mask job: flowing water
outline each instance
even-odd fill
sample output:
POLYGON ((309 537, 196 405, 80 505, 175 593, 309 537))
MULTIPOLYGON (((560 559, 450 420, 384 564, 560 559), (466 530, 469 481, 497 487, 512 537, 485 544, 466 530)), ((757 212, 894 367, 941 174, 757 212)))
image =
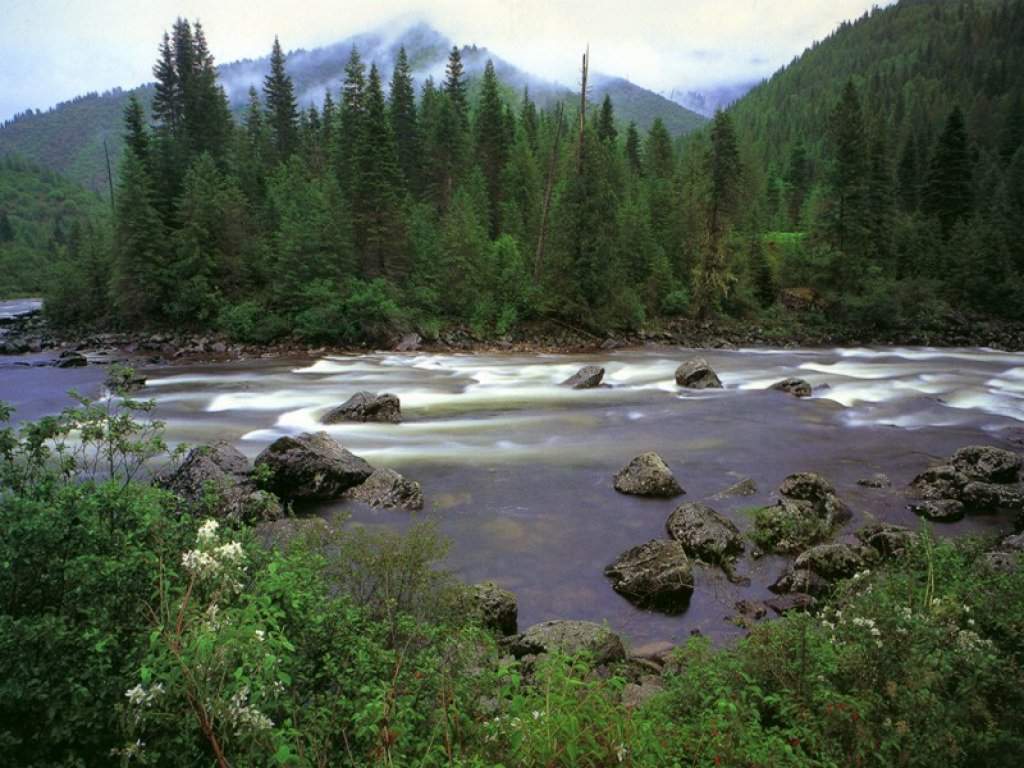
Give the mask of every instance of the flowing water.
MULTIPOLYGON (((673 618, 639 611, 612 591, 601 570, 623 550, 664 534, 665 519, 681 500, 706 500, 744 476, 757 482, 757 496, 709 502, 744 530, 752 523, 748 509, 767 503, 783 477, 795 471, 818 471, 831 480, 856 514, 845 534, 872 517, 917 527, 899 489, 931 462, 966 444, 982 442, 1019 449, 1024 441, 1024 356, 983 349, 880 348, 876 349, 707 351, 702 353, 721 375, 723 391, 681 391, 672 380, 675 366, 692 353, 674 348, 652 347, 595 355, 393 354, 281 359, 149 369, 146 396, 154 398, 171 440, 195 444, 220 439, 232 441, 252 458, 278 436, 321 428, 376 466, 389 466, 422 483, 427 506, 421 513, 369 509, 352 502, 325 503, 302 511, 327 516, 350 515, 352 524, 404 529, 417 520, 432 519, 453 543, 449 564, 467 582, 492 578, 519 595, 521 627, 553 616, 606 621, 636 644, 678 641, 695 629, 720 640, 738 631, 725 620, 737 598, 762 598, 787 562, 780 557, 744 558, 737 569, 752 580, 748 587, 730 585, 716 569, 697 568, 697 588, 687 613, 673 618), (659 451, 688 493, 677 500, 650 500, 620 495, 612 489, 612 475, 637 453, 659 451), (404 423, 319 425, 322 412, 360 390, 395 393, 401 398, 404 423), (607 387, 576 392, 557 385, 584 364, 604 365, 607 387), (815 385, 814 397, 803 401, 765 388, 774 381, 795 374, 815 385), (893 489, 864 489, 856 480, 881 471, 893 478, 893 489)), ((18 400, 32 412, 50 409, 75 376, 101 378, 100 367, 72 370, 13 368, 0 366, 0 399, 18 400)), ((974 517, 938 529, 942 535, 1006 528, 1006 517, 974 517)))

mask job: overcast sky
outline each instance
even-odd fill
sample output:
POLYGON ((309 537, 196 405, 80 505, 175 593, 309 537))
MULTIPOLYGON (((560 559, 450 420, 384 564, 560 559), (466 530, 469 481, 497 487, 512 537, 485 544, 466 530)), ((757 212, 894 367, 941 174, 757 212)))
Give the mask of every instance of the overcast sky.
POLYGON ((573 85, 581 49, 589 42, 593 70, 625 77, 654 91, 687 90, 759 78, 769 74, 846 19, 855 18, 881 0, 577 0, 364 0, 358 3, 339 0, 290 0, 282 3, 251 0, 4 0, 0 20, 0 120, 29 108, 45 108, 81 93, 148 82, 161 33, 180 15, 201 20, 218 63, 266 54, 276 32, 286 49, 314 47, 384 25, 424 19, 458 43, 485 45, 502 57, 535 74, 573 85))

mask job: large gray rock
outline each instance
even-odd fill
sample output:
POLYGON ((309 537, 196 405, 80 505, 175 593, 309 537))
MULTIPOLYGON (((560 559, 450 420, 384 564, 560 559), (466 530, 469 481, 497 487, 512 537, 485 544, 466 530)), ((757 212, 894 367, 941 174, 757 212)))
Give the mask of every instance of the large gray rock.
POLYGON ((782 554, 797 554, 809 546, 827 539, 832 529, 827 517, 810 501, 792 499, 783 497, 773 505, 759 509, 755 515, 754 538, 762 546, 769 551, 782 554))
POLYGON ((963 518, 965 510, 963 502, 953 499, 927 499, 910 505, 910 510, 915 514, 929 520, 937 522, 955 522, 963 518))
POLYGON ((877 522, 867 524, 855 533, 857 537, 864 545, 872 548, 883 558, 901 556, 913 542, 914 532, 905 527, 893 524, 877 522))
POLYGON ((533 625, 523 632, 508 639, 506 646, 515 658, 554 653, 562 653, 570 656, 582 653, 588 653, 595 665, 599 666, 625 660, 625 649, 621 638, 606 627, 592 622, 571 620, 552 620, 533 625))
POLYGON ((585 366, 560 384, 575 389, 582 389, 597 388, 601 383, 606 370, 602 367, 594 366, 585 366))
POLYGON ((962 448, 955 452, 951 460, 952 466, 971 480, 992 483, 1015 483, 1019 480, 1022 463, 1021 457, 1013 452, 990 446, 973 445, 962 448))
POLYGON ((483 626, 493 630, 504 636, 514 635, 517 631, 518 610, 516 595, 512 592, 502 588, 493 582, 488 581, 477 584, 470 588, 472 601, 483 626))
POLYGON ((785 478, 778 490, 779 495, 790 500, 810 502, 830 527, 844 523, 850 519, 852 513, 838 497, 833 486, 825 478, 815 473, 804 472, 792 474, 785 478))
POLYGON ((178 467, 157 477, 156 484, 174 493, 188 505, 192 513, 252 522, 275 519, 281 515, 281 503, 271 494, 259 490, 250 475, 250 463, 244 455, 228 443, 218 442, 211 445, 193 448, 178 467))
POLYGON ((756 495, 758 488, 754 480, 750 478, 744 478, 716 494, 713 498, 717 500, 738 497, 746 497, 756 495))
POLYGON ((641 608, 655 610, 669 614, 677 614, 686 610, 693 591, 693 581, 692 566, 681 544, 671 540, 652 540, 647 543, 630 549, 619 556, 616 561, 605 568, 605 576, 610 577, 614 590, 641 608))
POLYGON ((365 482, 346 491, 346 496, 374 507, 420 510, 423 506, 423 495, 419 482, 409 480, 393 469, 387 468, 375 469, 365 482))
POLYGON ((785 594, 796 593, 817 596, 823 596, 833 587, 831 582, 809 569, 801 568, 790 568, 772 584, 767 589, 777 594, 785 594))
POLYGON ((54 363, 54 367, 63 368, 84 367, 88 365, 88 359, 83 355, 74 351, 64 351, 54 363))
POLYGON ((862 549, 843 543, 826 543, 814 546, 798 555, 794 563, 794 569, 806 569, 829 581, 850 577, 867 566, 866 552, 862 549))
POLYGON ((672 538, 681 543, 686 553, 693 557, 712 563, 723 563, 743 551, 743 541, 740 533, 736 526, 709 506, 701 502, 689 502, 681 505, 671 513, 666 523, 667 532, 672 538))
POLYGON ((1014 511, 1024 509, 1024 494, 1019 486, 976 481, 972 481, 967 484, 961 492, 959 497, 967 511, 975 513, 992 513, 1002 511, 1014 511))
POLYGON ((677 385, 691 389, 722 388, 722 384, 718 376, 705 359, 701 357, 696 357, 685 361, 679 365, 675 372, 675 378, 677 385))
POLYGON ((791 377, 782 380, 771 385, 768 389, 782 391, 799 398, 809 397, 812 393, 812 387, 807 381, 799 378, 791 377))
POLYGON ((928 468, 912 480, 909 487, 909 495, 914 498, 928 500, 957 499, 968 481, 968 477, 950 465, 941 465, 928 468))
POLYGON ((338 498, 347 490, 364 482, 373 474, 373 468, 365 461, 349 452, 324 432, 281 437, 264 450, 256 459, 257 468, 265 467, 270 476, 265 487, 284 499, 293 500, 314 499, 325 500, 338 498))
POLYGON ((614 486, 617 491, 627 494, 668 498, 679 495, 685 492, 674 477, 671 471, 660 456, 654 452, 647 452, 636 457, 615 475, 614 486))
POLYGON ((345 422, 374 422, 397 423, 401 421, 400 399, 395 395, 387 393, 377 394, 365 392, 358 392, 341 405, 328 411, 321 420, 326 424, 333 424, 345 422))

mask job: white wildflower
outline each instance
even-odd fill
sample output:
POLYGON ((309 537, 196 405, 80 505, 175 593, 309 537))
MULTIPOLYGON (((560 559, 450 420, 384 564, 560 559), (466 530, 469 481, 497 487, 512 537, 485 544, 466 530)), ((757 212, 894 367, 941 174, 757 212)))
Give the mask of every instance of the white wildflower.
POLYGON ((216 574, 221 569, 221 564, 218 559, 209 553, 197 549, 185 552, 182 556, 182 566, 190 573, 198 577, 207 577, 216 574))
POLYGON ((265 639, 265 631, 258 629, 254 631, 254 636, 257 641, 262 643, 265 639))
POLYGON ((234 541, 223 544, 215 550, 215 554, 220 561, 231 563, 236 563, 240 562, 244 559, 245 555, 240 542, 234 541))
POLYGON ((542 717, 544 713, 540 711, 536 710, 532 711, 532 716, 534 720, 538 720, 542 717))
POLYGON ((616 749, 616 756, 619 763, 622 763, 628 753, 628 749, 623 743, 619 743, 616 749))
POLYGON ((215 520, 211 519, 206 519, 199 528, 197 534, 197 543, 200 547, 215 544, 217 537, 217 531, 219 527, 219 523, 215 520))

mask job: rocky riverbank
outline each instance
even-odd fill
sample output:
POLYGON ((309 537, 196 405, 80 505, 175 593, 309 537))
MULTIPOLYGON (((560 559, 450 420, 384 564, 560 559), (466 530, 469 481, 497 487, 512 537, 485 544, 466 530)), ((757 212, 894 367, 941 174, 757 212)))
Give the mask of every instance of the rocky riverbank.
POLYGON ((174 331, 148 332, 53 328, 39 310, 0 319, 0 355, 14 355, 54 350, 82 355, 87 362, 100 363, 118 361, 152 364, 268 358, 297 354, 322 355, 384 350, 404 352, 588 352, 654 344, 674 345, 688 348, 797 347, 865 346, 888 345, 950 347, 984 347, 1013 351, 1024 350, 1024 325, 950 315, 939 326, 923 329, 874 332, 804 322, 797 315, 778 325, 746 324, 732 321, 715 323, 681 319, 652 325, 643 331, 595 333, 553 320, 528 322, 501 338, 479 336, 463 326, 446 329, 433 338, 425 338, 415 331, 399 332, 360 345, 338 346, 313 345, 294 338, 266 344, 238 343, 221 334, 174 331))

